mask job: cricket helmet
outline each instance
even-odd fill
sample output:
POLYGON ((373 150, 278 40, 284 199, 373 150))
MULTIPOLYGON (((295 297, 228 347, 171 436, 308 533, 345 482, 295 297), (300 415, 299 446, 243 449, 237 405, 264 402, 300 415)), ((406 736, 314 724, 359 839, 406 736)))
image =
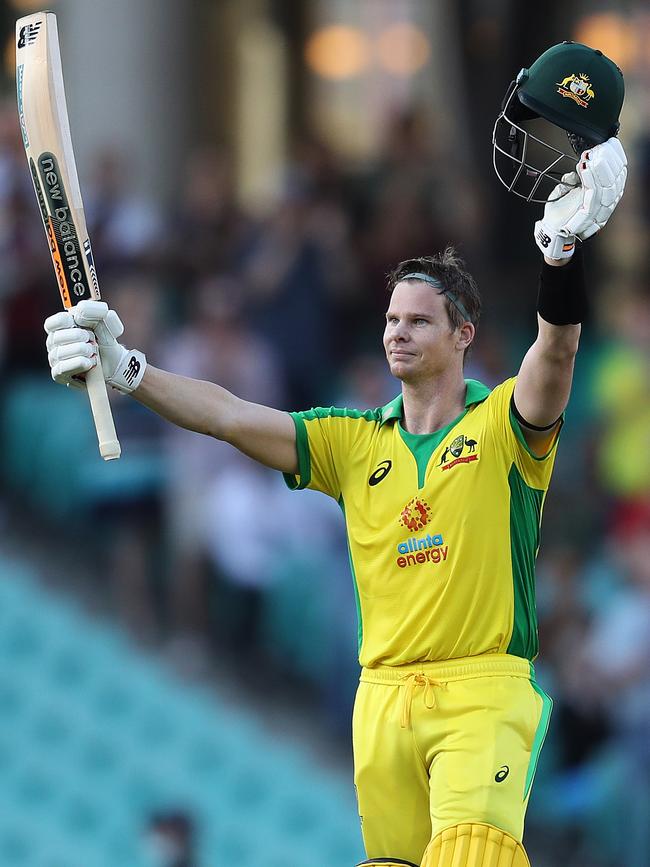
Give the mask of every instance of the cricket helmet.
POLYGON ((618 66, 600 51, 579 43, 565 41, 548 49, 528 68, 522 69, 507 91, 493 130, 493 163, 497 176, 509 190, 527 201, 546 202, 550 193, 563 175, 575 170, 576 158, 586 149, 601 143, 618 134, 620 113, 624 97, 624 82, 622 73, 618 66))

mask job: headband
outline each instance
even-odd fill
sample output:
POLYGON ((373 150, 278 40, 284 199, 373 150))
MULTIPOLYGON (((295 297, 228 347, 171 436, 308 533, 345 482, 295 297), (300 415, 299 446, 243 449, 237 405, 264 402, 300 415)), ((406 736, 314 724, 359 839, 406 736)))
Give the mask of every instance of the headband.
POLYGON ((446 289, 442 283, 436 278, 421 272, 413 272, 401 277, 400 280, 416 279, 425 282, 435 288, 441 290, 441 294, 444 294, 456 308, 466 321, 472 322, 472 320, 463 304, 451 290, 446 289))

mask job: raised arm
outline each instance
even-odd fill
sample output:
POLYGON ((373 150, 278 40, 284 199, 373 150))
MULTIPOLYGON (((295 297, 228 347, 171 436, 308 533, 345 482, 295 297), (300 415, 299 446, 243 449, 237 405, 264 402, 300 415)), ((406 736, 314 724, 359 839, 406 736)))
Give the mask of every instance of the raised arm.
POLYGON ((527 441, 533 450, 543 452, 569 399, 582 322, 587 311, 587 292, 580 245, 575 241, 585 241, 604 227, 623 194, 627 172, 625 155, 619 140, 611 137, 607 142, 583 152, 574 172, 564 177, 548 199, 542 219, 535 224, 535 241, 545 257, 541 267, 538 301, 538 336, 524 357, 518 376, 513 397, 513 410, 518 418, 527 441))
POLYGON ((561 263, 546 259, 542 266, 540 278, 540 296, 551 293, 556 297, 560 310, 564 307, 567 298, 573 298, 574 306, 564 317, 559 311, 548 310, 544 305, 542 309, 549 320, 576 319, 576 323, 555 324, 543 318, 542 311, 538 312, 538 336, 523 359, 517 378, 513 397, 515 413, 519 419, 524 435, 531 449, 541 452, 545 451, 549 438, 566 407, 570 396, 575 359, 580 339, 582 314, 585 306, 584 276, 580 253, 574 258, 561 263))
POLYGON ((176 375, 147 365, 143 378, 137 389, 132 392, 134 398, 174 424, 228 442, 246 455, 271 468, 294 474, 298 472, 295 429, 291 416, 286 412, 243 400, 217 384, 176 375))
POLYGON ((228 442, 245 454, 269 467, 289 473, 298 473, 295 427, 290 414, 243 400, 216 384, 176 375, 148 365, 144 354, 137 350, 128 350, 117 341, 124 329, 119 317, 102 301, 84 301, 67 311, 58 313, 46 319, 48 357, 54 381, 71 386, 84 387, 83 375, 94 366, 97 352, 101 354, 102 366, 107 383, 117 390, 131 395, 141 403, 178 426, 228 442))

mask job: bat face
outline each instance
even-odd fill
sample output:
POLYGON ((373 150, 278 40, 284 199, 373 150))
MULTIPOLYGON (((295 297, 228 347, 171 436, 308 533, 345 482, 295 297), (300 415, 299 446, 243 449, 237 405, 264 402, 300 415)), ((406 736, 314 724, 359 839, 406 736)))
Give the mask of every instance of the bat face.
POLYGON ((68 308, 81 300, 99 297, 99 286, 85 220, 73 152, 66 106, 56 20, 52 13, 40 12, 19 20, 16 31, 16 75, 18 108, 21 132, 52 259, 58 287, 64 306, 68 308))

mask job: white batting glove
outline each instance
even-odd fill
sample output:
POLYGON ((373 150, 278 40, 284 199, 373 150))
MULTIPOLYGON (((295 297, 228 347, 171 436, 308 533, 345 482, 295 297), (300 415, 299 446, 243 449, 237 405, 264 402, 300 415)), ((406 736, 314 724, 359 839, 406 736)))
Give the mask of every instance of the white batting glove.
POLYGON ((74 387, 84 387, 83 375, 96 364, 97 350, 100 355, 105 380, 111 387, 128 394, 139 386, 146 368, 146 357, 137 350, 128 350, 116 340, 124 332, 124 327, 118 315, 102 301, 80 301, 76 306, 48 317, 43 325, 48 336, 46 343, 52 378, 57 382, 74 387))
POLYGON ((48 336, 46 345, 53 381, 72 387, 84 388, 83 375, 94 366, 97 350, 93 332, 76 327, 72 315, 67 311, 62 311, 47 318, 43 326, 48 336))
POLYGON ((583 152, 574 172, 563 176, 560 183, 553 190, 545 207, 543 219, 535 223, 534 240, 544 255, 552 259, 564 259, 573 256, 576 238, 584 241, 603 228, 623 195, 627 174, 627 159, 619 139, 614 137, 607 141, 583 152))

